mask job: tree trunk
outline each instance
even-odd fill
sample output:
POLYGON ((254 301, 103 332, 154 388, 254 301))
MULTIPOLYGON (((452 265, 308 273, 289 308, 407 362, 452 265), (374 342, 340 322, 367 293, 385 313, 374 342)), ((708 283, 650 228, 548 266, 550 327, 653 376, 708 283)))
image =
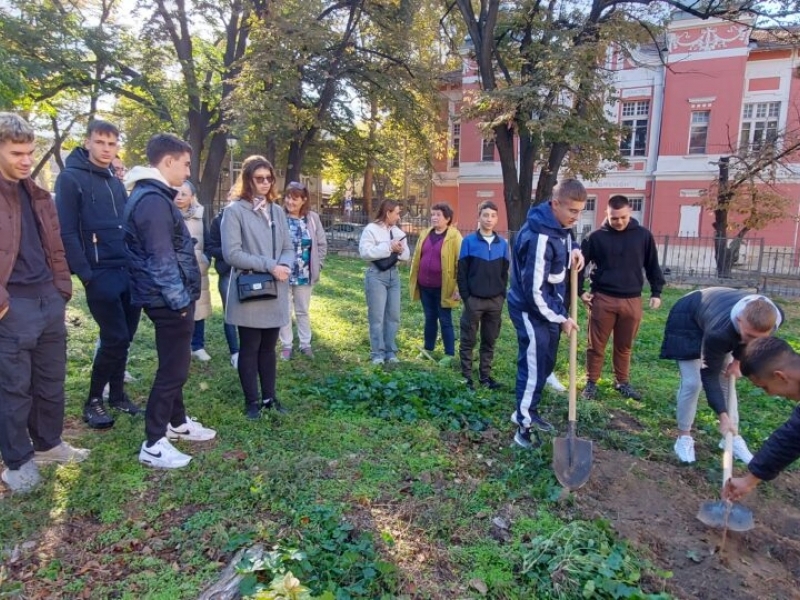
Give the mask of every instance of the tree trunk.
POLYGON ((730 278, 733 261, 733 256, 728 246, 728 209, 731 193, 728 187, 730 157, 720 157, 718 165, 719 169, 717 200, 717 206, 714 212, 715 218, 713 225, 715 232, 714 240, 715 258, 718 278, 730 278))
POLYGON ((239 590, 239 586, 244 576, 236 572, 236 568, 240 561, 245 557, 253 561, 260 559, 263 555, 264 551, 263 546, 257 545, 250 548, 241 550, 236 554, 220 575, 219 579, 213 584, 207 588, 198 596, 198 600, 233 600, 241 598, 239 590))

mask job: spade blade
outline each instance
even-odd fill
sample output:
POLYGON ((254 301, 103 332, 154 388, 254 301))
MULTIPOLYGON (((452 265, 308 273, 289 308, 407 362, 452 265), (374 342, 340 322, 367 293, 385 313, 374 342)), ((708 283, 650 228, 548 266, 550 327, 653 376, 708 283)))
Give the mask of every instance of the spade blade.
POLYGON ((723 500, 703 502, 696 516, 701 522, 710 527, 723 529, 726 528, 738 532, 748 531, 754 528, 754 520, 752 511, 746 507, 739 504, 730 503, 723 500))

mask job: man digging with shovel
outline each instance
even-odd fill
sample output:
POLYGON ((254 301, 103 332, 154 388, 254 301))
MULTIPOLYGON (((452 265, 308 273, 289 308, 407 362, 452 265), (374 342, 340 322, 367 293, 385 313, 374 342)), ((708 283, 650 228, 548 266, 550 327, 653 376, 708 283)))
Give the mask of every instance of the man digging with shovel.
MULTIPOLYGON (((785 340, 773 337, 756 339, 746 347, 741 363, 741 371, 752 383, 771 395, 781 396, 800 403, 800 357, 785 340)), ((800 405, 795 408, 790 417, 784 424, 774 431, 748 464, 748 474, 742 477, 732 478, 727 481, 723 491, 723 499, 734 502, 749 494, 762 481, 774 480, 780 472, 800 457, 800 405)))

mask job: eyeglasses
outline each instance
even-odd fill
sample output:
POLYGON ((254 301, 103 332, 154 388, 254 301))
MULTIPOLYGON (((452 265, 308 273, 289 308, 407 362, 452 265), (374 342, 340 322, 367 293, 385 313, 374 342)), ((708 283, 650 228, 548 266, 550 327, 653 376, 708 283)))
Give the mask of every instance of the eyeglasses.
POLYGON ((258 184, 270 183, 271 185, 275 180, 274 176, 269 175, 267 176, 256 176, 252 179, 258 184))

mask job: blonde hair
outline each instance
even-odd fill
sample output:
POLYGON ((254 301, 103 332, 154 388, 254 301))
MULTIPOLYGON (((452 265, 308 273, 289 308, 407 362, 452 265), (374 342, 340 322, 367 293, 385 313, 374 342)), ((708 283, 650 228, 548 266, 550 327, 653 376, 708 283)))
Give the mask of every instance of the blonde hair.
POLYGON ((32 128, 26 121, 16 114, 7 112, 0 112, 0 143, 12 142, 13 143, 30 143, 34 141, 34 132, 32 128))
POLYGON ((557 185, 553 196, 559 204, 563 204, 574 201, 583 202, 587 202, 587 193, 583 184, 576 179, 564 179, 557 185))
POLYGON ((760 332, 772 332, 775 328, 778 316, 778 311, 772 303, 763 298, 757 298, 747 303, 742 311, 741 316, 751 326, 756 330, 760 332))

